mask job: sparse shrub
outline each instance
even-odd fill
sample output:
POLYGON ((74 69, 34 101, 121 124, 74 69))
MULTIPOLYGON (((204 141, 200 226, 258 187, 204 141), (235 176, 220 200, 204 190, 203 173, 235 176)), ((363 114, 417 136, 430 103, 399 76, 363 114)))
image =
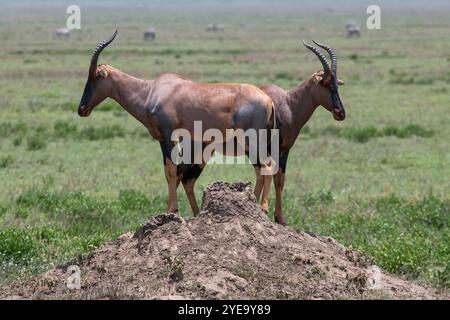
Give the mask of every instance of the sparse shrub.
POLYGON ((275 78, 279 80, 292 80, 294 79, 293 76, 286 72, 278 72, 277 74, 276 72, 275 78))
POLYGON ((333 136, 340 136, 343 129, 339 127, 333 126, 327 126, 323 131, 323 133, 333 136))
POLYGON ((360 143, 364 143, 370 140, 370 139, 385 136, 395 136, 399 138, 407 138, 413 136, 413 135, 421 137, 431 137, 436 133, 432 130, 428 130, 418 125, 411 124, 405 127, 388 126, 381 130, 378 129, 372 126, 360 128, 341 128, 333 126, 329 126, 322 131, 326 134, 337 137, 343 137, 349 140, 355 141, 360 143))
POLYGON ((22 137, 16 137, 18 138, 14 138, 13 143, 14 146, 20 146, 22 143, 22 137))
POLYGON ((88 127, 82 130, 80 134, 81 137, 84 138, 91 140, 95 140, 108 139, 117 137, 121 137, 125 136, 125 132, 123 128, 118 125, 114 124, 115 125, 110 125, 98 128, 92 127, 88 127))
POLYGON ((8 156, 2 156, 0 159, 0 168, 5 168, 7 167, 14 162, 14 158, 10 155, 6 155, 8 156))
POLYGON ((116 110, 114 109, 118 108, 118 104, 115 101, 111 100, 109 100, 104 102, 97 107, 96 106, 96 110, 101 111, 107 111, 116 110))
POLYGON ((11 122, 8 122, 0 124, 0 136, 7 137, 11 136, 16 135, 22 136, 26 134, 28 129, 26 124, 22 122, 19 122, 15 124, 9 123, 11 122))
POLYGON ((378 130, 374 127, 366 127, 364 128, 349 128, 343 131, 343 133, 342 133, 347 139, 356 141, 360 143, 364 143, 368 141, 372 138, 379 136, 379 134, 378 130))
POLYGON ((311 130, 309 126, 305 126, 301 129, 301 133, 304 134, 310 134, 311 132, 311 130))
POLYGON ((349 56, 350 60, 357 61, 359 60, 359 57, 357 53, 354 53, 349 56))
POLYGON ((74 113, 77 109, 77 104, 73 102, 67 101, 60 104, 61 109, 69 111, 74 111, 74 113))
POLYGON ((23 220, 29 217, 29 212, 28 208, 22 207, 17 207, 17 208, 14 213, 15 218, 17 219, 21 219, 23 220))
POLYGON ((428 130, 418 125, 412 124, 402 128, 399 128, 391 126, 386 127, 383 131, 383 135, 388 136, 395 136, 399 138, 406 138, 415 135, 415 136, 424 137, 430 137, 434 135, 434 131, 432 130, 428 130))
POLYGON ((50 193, 40 189, 30 189, 23 193, 17 198, 16 202, 19 206, 23 206, 29 208, 38 207, 44 210, 48 211, 52 210, 58 206, 59 202, 59 198, 54 193, 50 193))
POLYGON ((46 143, 42 136, 38 135, 32 135, 27 138, 27 149, 33 151, 43 149, 46 147, 46 143))
POLYGON ((39 96, 46 99, 52 99, 57 98, 61 95, 59 93, 52 91, 47 91, 40 93, 40 95, 39 96))
POLYGON ((57 121, 54 126, 54 134, 56 138, 65 138, 71 136, 76 135, 78 131, 77 126, 76 124, 73 124, 68 121, 57 121))

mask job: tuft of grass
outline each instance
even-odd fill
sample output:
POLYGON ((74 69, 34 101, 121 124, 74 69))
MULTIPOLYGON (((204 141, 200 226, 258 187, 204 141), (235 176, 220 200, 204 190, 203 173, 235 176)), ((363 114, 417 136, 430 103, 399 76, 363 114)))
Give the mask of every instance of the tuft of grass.
POLYGON ((428 73, 415 74, 411 74, 403 72, 398 72, 394 69, 389 69, 390 78, 389 82, 392 84, 409 85, 431 85, 435 83, 435 81, 441 80, 445 81, 446 80, 445 76, 441 76, 431 75, 428 73))
POLYGON ((98 111, 109 111, 118 109, 119 105, 115 101, 111 100, 108 100, 99 105, 95 110, 98 111))
POLYGON ((359 59, 359 57, 357 53, 353 53, 349 55, 349 59, 354 61, 358 61, 359 59))
POLYGON ((2 168, 6 168, 14 162, 14 158, 10 155, 6 155, 8 156, 4 156, 0 157, 0 169, 2 168))
POLYGON ((427 137, 431 137, 436 133, 432 130, 429 130, 415 124, 411 124, 405 127, 401 128, 400 128, 392 126, 389 126, 383 129, 382 134, 384 136, 395 136, 399 138, 405 138, 413 136, 424 137, 429 138, 427 137))
POLYGON ((365 127, 361 128, 340 128, 332 126, 326 127, 323 131, 323 133, 333 136, 342 137, 355 142, 364 143, 368 141, 373 138, 389 136, 394 136, 398 138, 408 138, 412 136, 416 136, 420 137, 427 138, 434 136, 435 132, 434 130, 429 130, 415 124, 411 124, 404 127, 388 126, 382 129, 378 129, 372 126, 365 127))
POLYGON ((32 135, 27 138, 27 149, 32 151, 44 149, 46 146, 47 145, 45 140, 44 139, 41 135, 32 135))
POLYGON ((279 72, 275 74, 275 79, 278 80, 291 80, 295 79, 292 75, 286 72, 279 72))
POLYGON ((90 140, 95 140, 108 139, 118 137, 124 137, 125 135, 125 130, 121 127, 119 125, 113 124, 115 125, 109 125, 97 128, 95 127, 88 127, 84 129, 80 132, 80 137, 83 138, 90 140))
POLYGON ((78 130, 77 125, 67 121, 57 121, 54 125, 54 133, 55 137, 60 138, 65 138, 73 136, 77 134, 78 130))
POLYGON ((10 121, 5 123, 1 123, 0 126, 0 135, 3 137, 14 136, 12 135, 24 136, 27 132, 28 128, 26 124, 22 122, 18 122, 14 124, 13 125, 10 121))
POLYGON ((355 141, 360 143, 364 143, 375 137, 380 136, 378 131, 375 127, 371 126, 367 127, 361 128, 347 128, 349 129, 343 131, 342 136, 348 139, 349 140, 355 141))

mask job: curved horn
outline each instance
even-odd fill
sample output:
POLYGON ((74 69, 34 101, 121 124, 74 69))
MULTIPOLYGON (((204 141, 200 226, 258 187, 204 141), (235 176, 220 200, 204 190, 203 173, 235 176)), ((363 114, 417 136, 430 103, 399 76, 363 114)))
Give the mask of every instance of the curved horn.
POLYGON ((331 60, 331 69, 334 75, 336 76, 337 66, 337 58, 336 54, 332 48, 324 44, 319 43, 313 40, 312 40, 316 45, 322 48, 328 52, 330 56, 331 60))
POLYGON ((94 49, 91 61, 89 73, 90 78, 94 78, 97 65, 98 58, 103 49, 105 49, 115 38, 118 32, 118 30, 116 30, 112 36, 109 39, 105 40, 98 44, 96 48, 94 49))
POLYGON ((330 67, 324 55, 316 48, 308 44, 303 40, 303 42, 304 46, 310 50, 318 57, 322 64, 325 73, 331 73, 330 67))

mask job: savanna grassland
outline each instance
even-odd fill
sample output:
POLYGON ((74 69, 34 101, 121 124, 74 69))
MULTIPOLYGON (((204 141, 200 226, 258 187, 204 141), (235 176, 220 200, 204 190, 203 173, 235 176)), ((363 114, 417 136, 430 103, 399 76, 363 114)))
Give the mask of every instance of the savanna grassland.
MULTIPOLYGON (((450 288, 450 155, 449 148, 450 126, 450 6, 443 1, 427 2, 404 2, 394 5, 382 1, 382 30, 368 31, 365 27, 366 5, 360 1, 326 2, 302 5, 291 2, 228 5, 223 2, 161 2, 145 5, 130 0, 126 6, 97 1, 94 7, 81 0, 82 30, 74 31, 69 39, 52 39, 54 30, 65 25, 66 5, 18 1, 13 5, 0 4, 0 282, 42 271, 86 252, 126 231, 133 230, 152 215, 165 211, 167 192, 159 144, 152 140, 145 129, 112 100, 105 101, 86 119, 79 118, 76 112, 86 80, 91 52, 98 43, 119 27, 119 34, 114 43, 103 52, 100 61, 142 78, 152 78, 163 72, 177 72, 200 82, 241 82, 259 85, 275 83, 285 88, 295 87, 320 67, 320 61, 301 45, 301 39, 315 39, 333 46, 338 55, 338 76, 347 83, 339 91, 348 115, 346 121, 338 123, 320 106, 290 152, 284 198, 284 210, 290 227, 331 236, 369 255, 376 264, 388 271, 442 290, 450 288), (361 39, 345 39, 344 24, 347 19, 353 19, 363 27, 361 39), (143 31, 150 26, 157 28, 157 39, 151 43, 142 41, 143 31), (224 33, 207 33, 205 25, 217 22, 225 25, 224 33)), ((197 182, 196 194, 200 200, 202 187, 215 180, 255 180, 251 165, 210 165, 197 182)), ((180 187, 179 208, 183 216, 191 216, 189 205, 180 187)))

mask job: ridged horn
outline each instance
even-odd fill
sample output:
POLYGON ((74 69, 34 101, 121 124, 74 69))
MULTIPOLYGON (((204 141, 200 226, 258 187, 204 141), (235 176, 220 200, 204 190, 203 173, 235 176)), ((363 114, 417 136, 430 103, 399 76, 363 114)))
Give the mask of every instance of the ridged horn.
POLYGON ((315 47, 308 44, 303 40, 303 42, 304 46, 313 52, 319 59, 322 64, 324 71, 324 72, 328 74, 331 73, 330 67, 327 60, 323 54, 316 48, 315 47))
POLYGON ((95 70, 96 72, 98 58, 100 54, 115 38, 118 33, 117 29, 112 36, 110 38, 99 43, 95 49, 94 49, 90 64, 89 77, 91 78, 95 78, 95 70))
POLYGON ((336 54, 332 48, 324 44, 316 42, 317 41, 312 40, 315 44, 328 52, 330 56, 331 60, 331 71, 332 71, 334 76, 336 76, 337 68, 337 58, 336 54))

